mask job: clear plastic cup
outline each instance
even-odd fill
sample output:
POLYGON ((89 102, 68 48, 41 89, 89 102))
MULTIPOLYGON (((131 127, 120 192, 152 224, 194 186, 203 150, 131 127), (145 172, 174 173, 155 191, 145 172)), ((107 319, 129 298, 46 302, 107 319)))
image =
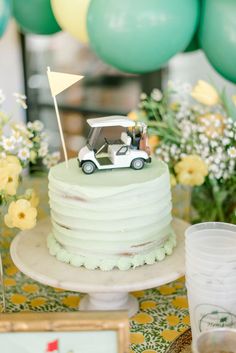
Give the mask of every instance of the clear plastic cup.
POLYGON ((202 294, 204 296, 216 296, 220 298, 224 298, 228 296, 229 295, 231 296, 235 296, 235 300, 236 298, 236 291, 235 289, 229 290, 225 290, 221 291, 213 289, 212 289, 209 287, 205 288, 203 285, 201 286, 197 283, 194 281, 190 281, 188 277, 186 277, 186 281, 185 282, 186 288, 190 288, 195 291, 202 294))
POLYGON ((203 332, 197 337, 196 341, 192 343, 192 353, 219 353, 223 352, 228 353, 236 353, 236 329, 226 328, 216 328, 208 331, 203 332))
POLYGON ((223 255, 223 256, 235 254, 236 257, 236 225, 218 222, 207 222, 205 223, 197 224, 189 227, 185 233, 185 244, 186 250, 190 250, 194 253, 198 254, 215 255, 223 255))
POLYGON ((214 266, 212 264, 208 265, 202 262, 194 262, 186 258, 185 264, 186 272, 189 273, 198 273, 204 276, 209 277, 209 276, 221 278, 227 278, 231 277, 232 278, 236 278, 236 262, 234 263, 218 263, 220 264, 215 263, 214 266))
POLYGON ((215 263, 215 262, 219 263, 226 262, 224 263, 236 262, 236 249, 234 254, 233 250, 232 250, 231 254, 224 253, 226 254, 217 254, 200 252, 199 250, 197 251, 193 249, 190 249, 186 247, 185 248, 186 257, 187 257, 192 260, 197 262, 202 260, 208 262, 209 264, 211 263, 215 263))
POLYGON ((192 274, 186 273, 186 280, 192 285, 196 285, 196 287, 200 287, 202 289, 200 290, 219 292, 223 293, 227 293, 230 291, 235 291, 236 294, 236 280, 232 281, 227 281, 226 282, 224 278, 210 277, 205 277, 199 274, 200 273, 194 274, 192 274))
POLYGON ((189 227, 185 233, 186 271, 186 283, 192 332, 194 340, 202 332, 217 327, 236 327, 236 281, 234 275, 236 276, 236 226, 230 224, 214 222, 208 222, 199 224, 189 227))
POLYGON ((220 222, 203 222, 205 223, 201 223, 193 225, 187 228, 185 235, 186 241, 191 240, 189 239, 194 239, 198 238, 202 236, 204 237, 207 235, 208 237, 221 236, 221 235, 226 236, 232 237, 233 235, 236 239, 236 225, 220 222))
POLYGON ((206 291, 199 288, 199 286, 194 286, 190 283, 186 283, 189 308, 190 318, 193 340, 194 342, 200 333, 217 327, 225 327, 236 328, 236 291, 232 292, 219 293, 219 292, 206 291))

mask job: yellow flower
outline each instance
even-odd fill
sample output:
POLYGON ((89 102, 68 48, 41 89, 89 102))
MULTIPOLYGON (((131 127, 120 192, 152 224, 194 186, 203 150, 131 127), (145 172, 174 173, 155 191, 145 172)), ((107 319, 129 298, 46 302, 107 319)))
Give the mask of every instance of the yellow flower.
POLYGON ((5 159, 7 163, 8 167, 8 169, 12 169, 11 170, 14 174, 18 174, 18 176, 21 172, 22 171, 22 167, 18 158, 17 157, 12 155, 7 155, 5 159))
POLYGON ((201 80, 199 80, 197 84, 193 89, 191 93, 191 96, 197 101, 205 105, 212 106, 218 103, 219 103, 219 97, 217 92, 214 87, 205 81, 201 80))
POLYGON ((225 127, 225 119, 221 114, 217 113, 207 113, 209 114, 205 114, 198 117, 198 121, 204 128, 206 136, 210 138, 214 137, 215 135, 219 136, 223 135, 225 127))
POLYGON ((11 202, 7 213, 4 218, 6 225, 11 228, 16 227, 22 229, 20 230, 30 229, 34 227, 36 223, 37 210, 36 209, 32 207, 30 202, 24 199, 20 199, 15 202, 11 202))
POLYGON ((160 141, 158 137, 158 136, 153 135, 149 137, 148 140, 149 145, 152 153, 154 153, 154 152, 160 141))
POLYGON ((4 167, 2 161, 0 161, 0 191, 4 191, 8 180, 8 172, 4 167))
POLYGON ((17 190, 19 178, 19 175, 22 170, 21 164, 20 163, 17 157, 10 155, 3 159, 0 159, 0 191, 4 191, 5 192, 9 195, 15 195, 17 190))
POLYGON ((16 194, 18 186, 19 178, 17 174, 11 174, 13 175, 8 175, 7 182, 5 186, 5 188, 4 190, 7 194, 12 196, 16 194))
POLYGON ((128 118, 134 121, 137 121, 138 119, 138 115, 137 111, 133 110, 134 111, 129 112, 127 116, 128 116, 128 118))
POLYGON ((206 164, 205 163, 199 156, 195 155, 190 155, 182 158, 182 160, 176 164, 174 169, 177 175, 177 179, 180 184, 194 186, 203 184, 208 173, 208 169, 206 164))

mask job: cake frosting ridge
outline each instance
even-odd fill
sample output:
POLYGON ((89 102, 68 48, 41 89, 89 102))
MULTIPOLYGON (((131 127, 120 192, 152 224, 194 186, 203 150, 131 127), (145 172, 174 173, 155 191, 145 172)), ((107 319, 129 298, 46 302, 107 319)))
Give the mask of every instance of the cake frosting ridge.
POLYGON ((169 173, 167 165, 161 161, 154 159, 151 164, 138 171, 127 168, 115 170, 108 170, 100 171, 91 175, 85 175, 78 167, 77 159, 70 159, 68 169, 63 162, 51 168, 49 175, 49 196, 51 212, 52 231, 48 238, 48 247, 51 254, 57 257, 57 259, 75 266, 84 266, 89 269, 99 268, 103 270, 111 270, 115 267, 124 270, 146 264, 151 264, 163 260, 165 256, 171 254, 176 242, 174 233, 171 226, 171 198, 169 173))

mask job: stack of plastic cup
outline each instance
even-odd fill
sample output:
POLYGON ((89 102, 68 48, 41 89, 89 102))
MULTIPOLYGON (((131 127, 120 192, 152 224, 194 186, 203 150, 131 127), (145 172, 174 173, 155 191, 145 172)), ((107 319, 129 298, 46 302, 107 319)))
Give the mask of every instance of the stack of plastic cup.
POLYGON ((193 340, 196 340, 200 333, 212 329, 225 327, 236 328, 236 226, 224 223, 203 223, 191 226, 187 230, 185 236, 186 270, 186 283, 193 340))

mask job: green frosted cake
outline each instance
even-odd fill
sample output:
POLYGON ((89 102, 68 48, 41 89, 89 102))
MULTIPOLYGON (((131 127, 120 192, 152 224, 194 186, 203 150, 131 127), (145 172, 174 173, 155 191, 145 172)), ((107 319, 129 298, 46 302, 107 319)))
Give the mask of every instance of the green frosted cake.
POLYGON ((83 266, 89 269, 99 268, 104 271, 116 268, 123 270, 163 260, 165 256, 171 254, 176 243, 175 236, 171 226, 171 197, 169 172, 166 164, 154 159, 150 165, 146 165, 142 170, 137 171, 127 168, 112 170, 98 171, 91 175, 85 175, 79 167, 76 159, 71 159, 67 169, 65 163, 61 163, 51 168, 49 175, 49 193, 51 212, 52 230, 48 237, 48 247, 51 255, 55 256, 60 261, 68 263, 74 266, 83 266))

